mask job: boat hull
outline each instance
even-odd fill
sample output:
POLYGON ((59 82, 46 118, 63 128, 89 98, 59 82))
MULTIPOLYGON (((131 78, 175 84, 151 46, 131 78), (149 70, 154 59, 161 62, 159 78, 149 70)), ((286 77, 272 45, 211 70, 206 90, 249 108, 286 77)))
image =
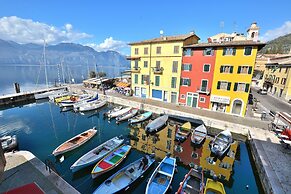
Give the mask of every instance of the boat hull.
POLYGON ((141 115, 145 115, 140 119, 136 118, 135 117, 131 119, 129 119, 129 124, 135 124, 146 121, 147 120, 152 116, 152 112, 147 112, 141 115))
POLYGON ((145 128, 145 129, 147 133, 151 133, 156 132, 164 126, 165 126, 166 123, 168 119, 168 115, 165 115, 161 116, 156 119, 148 124, 145 128))

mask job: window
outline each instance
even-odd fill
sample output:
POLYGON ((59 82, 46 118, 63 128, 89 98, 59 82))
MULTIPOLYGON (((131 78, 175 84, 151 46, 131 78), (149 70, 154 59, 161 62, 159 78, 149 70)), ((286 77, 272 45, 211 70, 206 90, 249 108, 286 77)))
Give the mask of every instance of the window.
POLYGON ((172 131, 169 127, 168 129, 167 138, 171 138, 172 136, 172 131))
POLYGON ((172 71, 173 73, 177 73, 178 67, 178 61, 173 61, 172 67, 172 71))
POLYGON ((137 69, 138 69, 138 60, 135 60, 134 63, 134 68, 137 69))
POLYGON ((213 48, 205 48, 203 52, 203 55, 206 56, 213 56, 213 52, 214 52, 213 48))
POLYGON ((201 84, 200 91, 206 92, 207 91, 208 81, 209 80, 202 80, 201 84))
POLYGON ((161 54, 161 47, 157 47, 156 52, 156 54, 161 54))
POLYGON ((279 83, 280 78, 278 77, 277 77, 275 82, 278 83, 279 83))
POLYGON ((248 47, 245 47, 244 51, 244 55, 249 56, 252 54, 252 47, 250 46, 246 46, 248 47))
POLYGON ((182 64, 182 70, 185 71, 191 71, 192 69, 192 64, 182 64))
POLYGON ((185 49, 184 48, 183 55, 184 56, 193 56, 193 51, 189 48, 185 49))
POLYGON ((174 54, 179 54, 179 46, 174 46, 174 54))
POLYGON ((250 66, 239 66, 238 69, 237 73, 240 74, 252 74, 252 67, 250 66))
POLYGON ((167 140, 167 142, 166 149, 171 150, 171 140, 167 140))
POLYGON ((200 102, 205 103, 205 97, 200 97, 200 102))
POLYGON ((203 72, 210 72, 210 64, 204 64, 203 68, 203 72))
POLYGON ((138 84, 138 76, 139 75, 135 74, 135 84, 138 84))
POLYGON ((171 103, 176 103, 177 101, 177 92, 171 92, 171 103))
POLYGON ((144 61, 144 68, 147 68, 148 66, 148 61, 144 61))
POLYGON ((147 55, 148 53, 148 47, 145 47, 144 50, 144 54, 147 55))
POLYGON ((223 49, 223 56, 226 55, 234 55, 232 56, 236 55, 236 48, 232 47, 226 47, 224 48, 223 49))
POLYGON ((222 81, 218 81, 217 85, 217 89, 221 90, 225 90, 230 91, 231 86, 231 82, 222 81))
POLYGON ((142 75, 141 84, 143 84, 148 85, 149 83, 149 75, 142 75))
POLYGON ((160 64, 161 62, 160 61, 156 61, 156 68, 159 69, 160 69, 160 64))
POLYGON ((181 78, 181 85, 184 86, 190 86, 191 84, 191 79, 189 78, 181 78))
POLYGON ((286 81, 286 78, 282 78, 281 83, 283 85, 285 85, 286 81))
POLYGON ((286 66, 285 73, 286 75, 288 71, 288 68, 286 66))
POLYGON ((234 87, 234 91, 247 92, 249 91, 249 84, 243 83, 235 83, 234 87))
POLYGON ((171 84, 171 88, 176 88, 177 78, 178 77, 172 77, 171 84))
POLYGON ((135 48, 135 55, 138 55, 139 53, 139 49, 137 48, 135 48))
POLYGON ((155 86, 160 86, 160 76, 155 76, 155 86))
POLYGON ((185 99, 185 94, 181 94, 180 98, 183 99, 185 99))
POLYGON ((233 66, 225 65, 223 66, 221 66, 220 69, 220 73, 233 73, 233 66))
POLYGON ((281 72, 282 68, 280 66, 279 70, 279 74, 281 72))

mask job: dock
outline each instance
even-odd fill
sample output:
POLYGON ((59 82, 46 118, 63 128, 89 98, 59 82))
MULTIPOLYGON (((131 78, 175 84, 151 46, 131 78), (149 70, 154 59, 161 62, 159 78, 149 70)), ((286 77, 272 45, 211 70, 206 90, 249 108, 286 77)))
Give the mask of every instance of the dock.
POLYGON ((0 107, 3 106, 7 106, 19 103, 27 102, 31 102, 35 100, 35 99, 34 95, 50 91, 59 90, 59 89, 68 88, 65 86, 61 86, 59 87, 52 87, 36 90, 27 92, 23 92, 11 94, 0 96, 0 107))

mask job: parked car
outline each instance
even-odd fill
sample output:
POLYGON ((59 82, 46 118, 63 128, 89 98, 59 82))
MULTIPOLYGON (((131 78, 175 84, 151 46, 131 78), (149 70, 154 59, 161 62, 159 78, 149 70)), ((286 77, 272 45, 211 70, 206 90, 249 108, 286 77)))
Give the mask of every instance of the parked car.
POLYGON ((262 95, 267 95, 267 90, 265 89, 260 89, 256 92, 262 95))

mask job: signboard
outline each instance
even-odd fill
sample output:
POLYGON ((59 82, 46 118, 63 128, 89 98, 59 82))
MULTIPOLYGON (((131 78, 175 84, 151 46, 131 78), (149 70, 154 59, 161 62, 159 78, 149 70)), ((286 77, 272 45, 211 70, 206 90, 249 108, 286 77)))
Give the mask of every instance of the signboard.
POLYGON ((225 104, 229 104, 230 102, 230 97, 221 96, 211 95, 210 101, 213 102, 215 102, 225 104))

